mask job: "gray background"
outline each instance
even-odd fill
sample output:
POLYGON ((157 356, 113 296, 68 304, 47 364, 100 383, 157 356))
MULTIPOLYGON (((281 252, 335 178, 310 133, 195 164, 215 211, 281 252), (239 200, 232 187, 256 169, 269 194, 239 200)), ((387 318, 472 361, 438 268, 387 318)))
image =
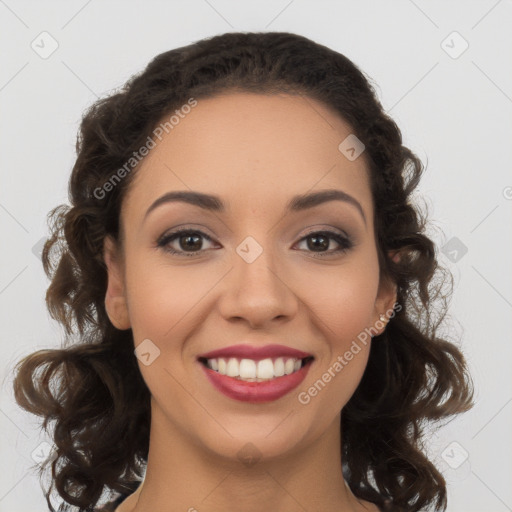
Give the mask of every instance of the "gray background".
POLYGON ((512 291, 511 287, 512 129, 512 61, 511 0, 459 1, 317 1, 293 0, 236 2, 232 0, 154 1, 124 1, 76 0, 63 2, 0 0, 0 237, 0 298, 2 395, 0 405, 1 445, 0 470, 0 512, 30 512, 47 510, 35 469, 51 440, 38 427, 38 421, 17 407, 12 397, 10 372, 16 360, 36 349, 57 346, 64 335, 46 312, 43 298, 48 284, 36 252, 47 233, 46 214, 52 207, 67 201, 67 179, 74 161, 74 143, 81 114, 93 101, 120 86, 158 53, 227 31, 288 31, 300 33, 347 55, 377 83, 379 97, 401 128, 406 142, 428 166, 419 191, 430 209, 431 233, 440 247, 440 260, 453 271, 456 286, 452 304, 452 327, 448 334, 457 340, 469 361, 476 385, 476 407, 427 437, 427 449, 449 482, 449 512, 504 512, 512 509, 512 384, 510 375, 512 291), (50 50, 53 39, 59 47, 45 59, 39 53, 50 50))

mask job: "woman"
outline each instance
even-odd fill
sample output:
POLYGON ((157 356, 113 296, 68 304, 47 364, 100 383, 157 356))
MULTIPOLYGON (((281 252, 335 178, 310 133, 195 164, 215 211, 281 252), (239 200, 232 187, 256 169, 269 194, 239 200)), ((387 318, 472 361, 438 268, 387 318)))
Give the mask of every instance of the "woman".
POLYGON ((48 310, 75 336, 63 350, 41 350, 19 362, 14 386, 18 403, 30 412, 55 421, 52 482, 64 502, 85 511, 98 506, 105 489, 118 495, 101 509, 122 512, 221 511, 354 511, 446 509, 446 483, 420 446, 425 423, 469 410, 472 405, 472 386, 463 355, 452 343, 435 335, 446 309, 450 275, 438 266, 433 242, 424 233, 425 219, 410 200, 423 170, 420 160, 403 144, 399 128, 385 113, 363 73, 343 55, 301 36, 288 33, 228 33, 160 54, 119 92, 93 105, 83 119, 70 186, 70 205, 54 209, 52 231, 43 253, 44 268, 52 280, 47 293, 48 310))

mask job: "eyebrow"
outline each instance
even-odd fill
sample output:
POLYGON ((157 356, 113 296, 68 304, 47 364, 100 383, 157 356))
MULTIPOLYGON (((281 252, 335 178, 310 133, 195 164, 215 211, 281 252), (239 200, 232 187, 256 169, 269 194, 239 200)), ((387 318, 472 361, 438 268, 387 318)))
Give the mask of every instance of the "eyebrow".
MULTIPOLYGON (((286 212, 299 212, 319 205, 331 201, 341 201, 349 204, 355 207, 360 213, 366 225, 366 217, 363 209, 360 203, 353 197, 342 190, 334 189, 328 189, 295 196, 286 204, 286 212)), ((226 211, 225 203, 217 196, 207 194, 194 191, 173 191, 165 194, 160 197, 153 202, 144 215, 144 221, 151 211, 162 205, 173 202, 184 202, 198 207, 208 211, 222 213, 226 211)))

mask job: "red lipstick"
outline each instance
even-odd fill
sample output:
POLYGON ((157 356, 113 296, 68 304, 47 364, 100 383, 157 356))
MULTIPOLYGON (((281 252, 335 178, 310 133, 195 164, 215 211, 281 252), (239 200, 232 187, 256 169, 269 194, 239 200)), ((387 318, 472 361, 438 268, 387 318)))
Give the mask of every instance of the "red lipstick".
POLYGON ((199 363, 209 382, 219 391, 229 398, 250 403, 262 403, 276 400, 287 394, 300 385, 307 375, 313 359, 313 355, 282 345, 268 345, 261 347, 257 347, 246 345, 235 345, 201 354, 198 358, 199 363), (250 359, 257 362, 266 359, 271 359, 275 362, 277 358, 301 360, 301 367, 292 373, 257 382, 244 380, 237 377, 232 377, 224 375, 213 369, 206 366, 206 360, 211 359, 221 359, 228 360, 232 358, 241 359, 250 359))

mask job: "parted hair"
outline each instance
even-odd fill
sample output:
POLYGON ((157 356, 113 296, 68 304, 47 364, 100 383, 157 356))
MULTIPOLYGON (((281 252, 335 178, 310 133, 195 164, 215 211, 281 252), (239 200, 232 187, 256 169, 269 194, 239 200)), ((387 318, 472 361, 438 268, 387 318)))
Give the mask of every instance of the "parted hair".
POLYGON ((451 273, 438 262, 436 246, 426 233, 428 215, 411 198, 425 169, 419 158, 402 143, 401 131, 382 106, 369 77, 344 55, 300 35, 284 32, 234 32, 211 37, 157 55, 142 72, 131 77, 122 88, 95 102, 83 115, 76 145, 77 156, 69 182, 69 204, 56 206, 48 215, 50 233, 42 254, 44 270, 51 280, 45 298, 50 315, 65 327, 65 340, 60 348, 40 350, 24 357, 15 367, 14 385, 15 399, 22 408, 41 417, 54 442, 55 456, 40 470, 51 469, 51 485, 45 495, 50 511, 54 511, 50 495, 55 489, 63 502, 59 510, 89 511, 102 500, 103 493, 126 493, 134 490, 141 480, 148 454, 150 421, 150 393, 138 368, 131 329, 119 330, 112 325, 104 307, 108 273, 103 258, 103 244, 106 234, 119 241, 121 204, 138 166, 108 189, 104 186, 147 140, 161 120, 189 101, 237 91, 261 94, 291 94, 320 101, 345 120, 365 147, 363 155, 368 170, 374 207, 374 226, 381 276, 396 283, 398 308, 383 333, 373 338, 368 363, 359 385, 341 414, 343 472, 354 495, 390 510, 447 510, 447 485, 440 471, 426 455, 423 445, 426 428, 473 407, 473 383, 463 354, 455 342, 443 334, 454 282, 451 273), (399 258, 390 258, 389 251, 399 253, 399 258))

